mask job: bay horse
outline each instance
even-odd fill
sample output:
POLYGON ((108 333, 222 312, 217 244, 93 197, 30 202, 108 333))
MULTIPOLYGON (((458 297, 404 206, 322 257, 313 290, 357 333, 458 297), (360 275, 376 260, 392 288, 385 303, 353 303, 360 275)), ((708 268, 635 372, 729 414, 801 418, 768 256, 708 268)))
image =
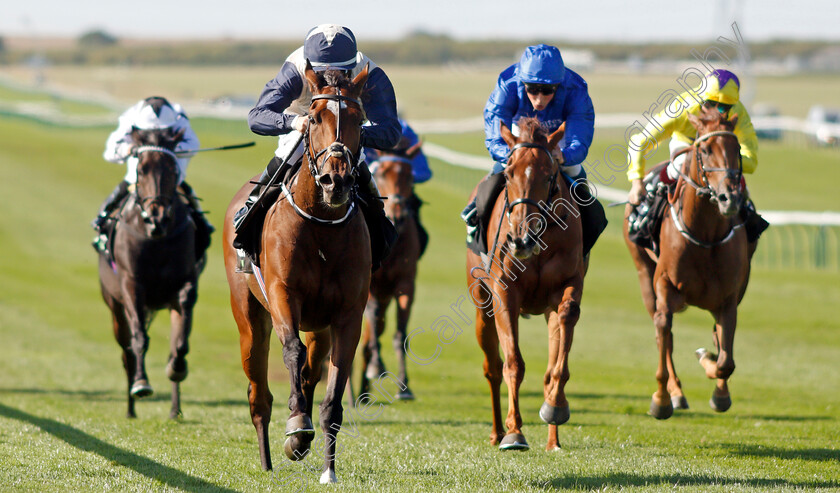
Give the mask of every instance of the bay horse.
POLYGON ((674 367, 672 326, 673 314, 691 305, 709 311, 715 319, 714 341, 718 354, 699 349, 697 354, 708 378, 718 380, 709 404, 715 411, 723 412, 729 409, 731 402, 727 381, 735 369, 733 348, 738 306, 746 290, 750 272, 750 260, 756 244, 749 244, 738 213, 743 201, 740 145, 733 131, 737 122, 737 114, 730 120, 712 109, 689 119, 698 132, 694 144, 683 151, 686 155, 675 189, 669 196, 660 231, 660 252, 657 258, 653 252, 637 245, 629 239, 627 218, 633 206, 627 205, 625 213, 624 236, 637 270, 644 304, 655 325, 659 356, 656 376, 658 387, 652 398, 650 414, 659 419, 668 419, 675 409, 687 409, 688 405, 674 367))
POLYGON ((304 79, 313 95, 304 140, 307 169, 303 167, 288 186, 282 185, 282 194, 267 212, 262 232, 259 265, 252 274, 236 273, 236 253, 232 243, 234 236, 233 215, 243 204, 252 186, 248 182, 236 193, 226 213, 223 246, 232 311, 239 330, 242 365, 249 382, 247 393, 252 421, 257 433, 262 469, 272 469, 268 435, 273 397, 268 387, 267 374, 270 339, 272 327, 283 345, 283 361, 288 370, 291 387, 288 406, 291 412, 286 424, 284 451, 290 460, 301 460, 307 455, 314 437, 312 419, 314 390, 321 377, 323 360, 329 354, 329 373, 325 397, 320 406, 320 423, 324 438, 324 469, 320 481, 335 483, 335 448, 343 414, 341 401, 360 336, 362 317, 368 293, 372 262, 369 234, 353 192, 358 167, 361 127, 364 117, 360 98, 369 74, 367 65, 352 81, 344 72, 331 70, 319 74, 307 63, 304 79), (306 344, 299 337, 299 332, 305 332, 306 344))
POLYGON ((388 198, 385 202, 385 213, 397 229, 398 237, 389 255, 372 275, 369 295, 365 312, 365 329, 362 336, 363 360, 360 394, 368 392, 371 380, 377 379, 386 371, 381 357, 379 340, 385 329, 385 316, 387 308, 394 298, 397 302, 397 323, 393 344, 398 357, 400 390, 396 397, 401 400, 413 400, 414 396, 409 387, 406 366, 405 343, 407 335, 407 327, 414 298, 418 259, 421 254, 421 243, 414 208, 417 202, 413 194, 414 181, 411 161, 420 151, 422 143, 418 142, 407 149, 399 151, 378 151, 378 165, 373 174, 381 195, 388 198))
POLYGON ((99 258, 99 278, 102 297, 111 310, 114 334, 123 351, 123 362, 128 379, 128 404, 127 417, 135 418, 135 400, 153 394, 145 368, 145 354, 149 346, 148 330, 156 310, 169 308, 171 325, 170 350, 166 373, 172 384, 171 419, 180 416, 180 383, 188 374, 186 356, 189 350, 188 341, 193 321, 193 310, 197 301, 198 279, 204 264, 202 259, 196 258, 194 225, 187 205, 177 193, 178 177, 177 157, 173 150, 183 136, 183 130, 174 134, 171 130, 135 130, 131 136, 137 144, 137 182, 117 218, 112 244, 113 259, 103 254, 99 258))
POLYGON ((523 450, 530 448, 521 430, 522 422, 519 406, 519 388, 526 372, 519 346, 519 316, 544 315, 548 328, 548 365, 544 377, 544 401, 538 414, 549 426, 547 450, 560 449, 557 426, 566 422, 570 415, 564 387, 569 378, 568 359, 575 326, 579 318, 583 284, 588 262, 583 257, 582 233, 579 209, 550 152, 564 135, 564 126, 547 136, 536 118, 523 118, 518 121, 520 132, 517 138, 502 122, 501 135, 511 149, 504 172, 505 188, 495 202, 487 234, 488 256, 483 258, 468 249, 466 267, 470 294, 476 307, 476 336, 485 356, 484 374, 490 385, 493 420, 490 442, 504 450, 523 450), (503 428, 501 418, 500 387, 503 376, 508 388, 508 413, 503 428), (499 354, 500 345, 504 356, 504 365, 499 354))

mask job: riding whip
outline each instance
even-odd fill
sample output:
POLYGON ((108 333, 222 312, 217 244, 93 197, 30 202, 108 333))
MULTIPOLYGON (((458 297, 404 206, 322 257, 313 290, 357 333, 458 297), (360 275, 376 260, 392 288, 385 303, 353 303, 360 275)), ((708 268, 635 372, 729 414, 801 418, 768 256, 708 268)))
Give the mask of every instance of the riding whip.
POLYGON ((198 149, 194 150, 190 150, 176 151, 175 154, 180 156, 183 155, 187 155, 202 152, 210 151, 227 150, 243 148, 254 146, 255 142, 250 142, 231 145, 209 148, 198 149))

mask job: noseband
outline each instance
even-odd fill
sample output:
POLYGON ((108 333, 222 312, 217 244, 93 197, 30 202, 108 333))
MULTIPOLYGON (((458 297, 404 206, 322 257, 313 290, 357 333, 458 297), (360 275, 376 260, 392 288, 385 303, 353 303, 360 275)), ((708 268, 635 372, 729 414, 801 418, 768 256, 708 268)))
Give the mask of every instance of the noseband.
POLYGON ((715 131, 702 135, 695 140, 692 146, 677 151, 671 158, 672 161, 680 154, 687 152, 694 148, 702 185, 695 182, 688 174, 681 169, 677 171, 683 179, 696 190, 697 195, 704 196, 708 196, 712 202, 716 202, 717 199, 708 181, 707 173, 720 172, 726 173, 728 177, 739 183, 743 174, 742 161, 739 153, 739 167, 737 170, 728 168, 707 168, 704 164, 699 146, 700 143, 713 137, 722 136, 734 137, 737 143, 738 137, 731 131, 721 131, 715 131))
MULTIPOLYGON (((308 127, 305 135, 307 160, 310 172, 319 186, 321 186, 319 179, 322 175, 321 171, 324 165, 329 158, 333 157, 346 159, 353 175, 358 175, 357 158, 353 152, 340 140, 341 122, 341 106, 342 102, 350 102, 356 104, 361 110, 361 103, 359 100, 338 94, 321 94, 312 96, 312 104, 318 100, 324 100, 336 102, 338 105, 338 110, 334 112, 336 119, 336 133, 334 142, 319 151, 313 156, 311 150, 311 144, 308 127)), ((310 112, 309 117, 310 125, 315 121, 310 112)))
MULTIPOLYGON (((548 214, 545 205, 528 198, 522 197, 510 202, 508 196, 507 182, 505 185, 505 208, 508 221, 510 224, 510 215, 514 207, 521 204, 527 204, 536 207, 543 213, 548 214)), ((518 143, 512 148, 507 157, 506 161, 510 163, 510 158, 516 150, 523 148, 532 148, 539 149, 546 153, 552 163, 554 162, 554 158, 550 151, 545 147, 541 145, 532 143, 518 143)), ((549 198, 555 194, 557 190, 556 178, 559 171, 559 166, 553 174, 551 178, 551 187, 549 191, 549 198)))

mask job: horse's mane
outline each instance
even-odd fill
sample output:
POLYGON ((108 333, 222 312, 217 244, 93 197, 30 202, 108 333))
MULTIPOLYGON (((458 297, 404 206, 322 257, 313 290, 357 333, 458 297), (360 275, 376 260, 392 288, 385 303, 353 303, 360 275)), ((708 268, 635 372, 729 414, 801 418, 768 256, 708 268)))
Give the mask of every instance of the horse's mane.
POLYGON ((173 151, 183 135, 179 136, 177 131, 173 128, 159 129, 144 130, 134 129, 133 137, 138 145, 142 146, 146 145, 149 146, 164 147, 173 151))
POLYGON ((544 144, 547 142, 547 135, 545 130, 541 125, 539 121, 536 117, 523 117, 517 123, 519 130, 519 139, 529 142, 544 144))

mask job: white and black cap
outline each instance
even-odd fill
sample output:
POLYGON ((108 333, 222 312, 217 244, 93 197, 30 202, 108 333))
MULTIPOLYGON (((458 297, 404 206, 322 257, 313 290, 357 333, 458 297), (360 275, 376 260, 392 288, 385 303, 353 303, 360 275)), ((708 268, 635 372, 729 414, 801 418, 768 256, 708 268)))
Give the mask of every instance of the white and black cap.
POLYGON ((141 130, 156 130, 169 128, 173 126, 178 118, 178 114, 168 101, 164 98, 160 97, 151 97, 146 99, 140 109, 134 122, 134 126, 141 130))
POLYGON ((310 30, 304 41, 304 57, 308 59, 315 70, 337 69, 342 70, 349 70, 355 67, 357 63, 357 46, 355 37, 351 30, 345 27, 334 24, 322 24, 310 30))

